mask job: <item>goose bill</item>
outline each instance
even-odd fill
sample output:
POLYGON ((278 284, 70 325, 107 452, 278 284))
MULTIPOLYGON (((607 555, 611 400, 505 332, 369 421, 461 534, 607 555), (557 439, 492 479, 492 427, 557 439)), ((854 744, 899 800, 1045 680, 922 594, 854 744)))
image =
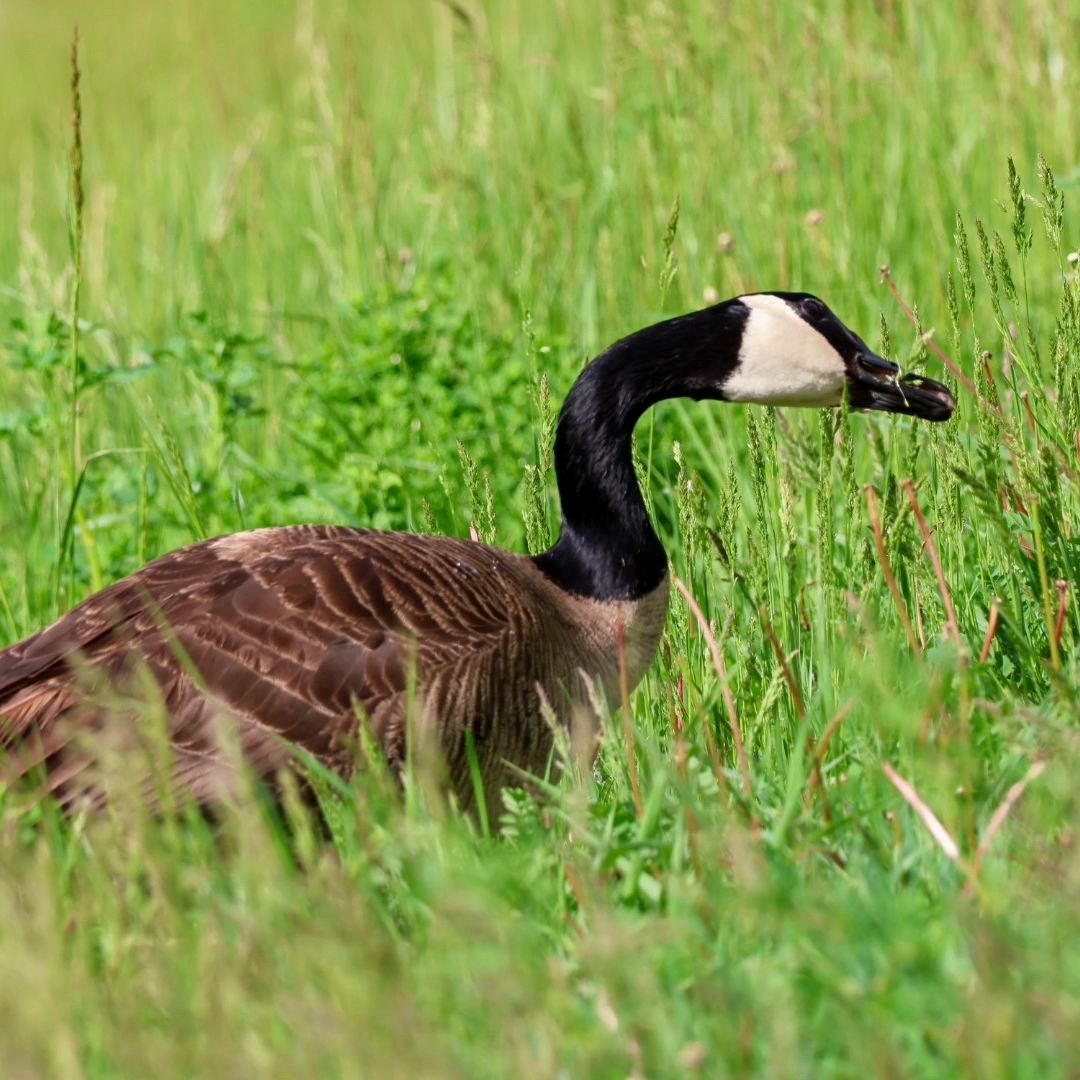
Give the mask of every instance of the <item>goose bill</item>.
POLYGON ((906 414, 930 421, 944 421, 950 418, 955 408, 955 400, 949 390, 942 384, 925 376, 911 374, 898 379, 899 369, 895 364, 871 354, 860 356, 849 381, 849 399, 853 408, 906 414))

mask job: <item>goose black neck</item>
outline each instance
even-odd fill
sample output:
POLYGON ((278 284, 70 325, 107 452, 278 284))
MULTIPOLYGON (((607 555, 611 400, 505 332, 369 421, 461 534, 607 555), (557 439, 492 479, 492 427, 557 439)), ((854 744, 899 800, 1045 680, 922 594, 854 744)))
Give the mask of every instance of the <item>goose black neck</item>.
POLYGON ((736 365, 747 308, 737 301, 732 301, 652 326, 615 344, 583 370, 563 405, 553 452, 564 523, 557 544, 534 559, 543 573, 570 592, 602 600, 633 600, 659 586, 667 571, 667 554, 649 519, 633 465, 632 436, 637 421, 651 405, 673 397, 722 400, 721 384, 736 365))

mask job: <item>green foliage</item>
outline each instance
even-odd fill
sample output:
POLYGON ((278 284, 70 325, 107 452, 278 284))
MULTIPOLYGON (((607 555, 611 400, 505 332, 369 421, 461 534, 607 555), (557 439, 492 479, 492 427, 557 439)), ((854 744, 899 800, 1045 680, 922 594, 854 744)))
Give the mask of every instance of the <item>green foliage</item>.
POLYGON ((752 288, 809 288, 905 366, 950 379, 961 406, 941 429, 886 417, 671 402, 640 426, 634 454, 676 574, 691 586, 716 638, 749 760, 751 792, 744 792, 725 700, 702 628, 676 594, 659 658, 631 703, 642 810, 635 808, 622 729, 608 713, 595 768, 566 765, 530 792, 503 792, 500 835, 489 837, 420 784, 403 800, 370 747, 355 785, 313 774, 320 816, 294 792, 275 810, 253 790, 211 825, 183 811, 153 819, 134 804, 70 822, 5 790, 0 798, 1 1058, 8 1075, 827 1075, 1068 1075, 1080 1053, 1077 884, 1080 293, 1074 262, 1080 68, 1068 62, 1076 21, 1051 4, 1034 13, 977 0, 962 20, 947 6, 774 4, 769 15, 692 0, 634 5, 308 3, 130 6, 65 2, 4 10, 0 222, 0 628, 13 641, 149 558, 206 534, 312 519, 465 535, 538 551, 558 527, 552 463, 556 408, 588 354, 657 317, 752 288), (884 774, 886 762, 911 783, 958 846, 951 859, 884 774), (71 130, 70 26, 81 17, 78 124, 71 130), (910 328, 879 279, 882 262, 919 315, 910 328), (1044 763, 992 838, 996 813, 1035 763, 1044 763), (931 344, 946 348, 977 391, 944 374, 931 344), (870 526, 867 487, 879 511, 887 568, 870 526), (913 479, 924 533, 903 482, 913 479), (910 648, 898 601, 920 645, 910 648))

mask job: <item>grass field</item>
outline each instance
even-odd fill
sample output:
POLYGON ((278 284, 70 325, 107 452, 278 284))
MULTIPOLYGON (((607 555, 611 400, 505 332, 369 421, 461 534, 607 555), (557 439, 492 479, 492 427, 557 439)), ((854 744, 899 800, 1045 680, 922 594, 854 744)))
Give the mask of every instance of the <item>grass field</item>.
POLYGON ((541 798, 508 793, 498 838, 414 791, 401 801, 374 776, 328 801, 329 839, 287 807, 288 827, 254 796, 225 815, 218 831, 116 805, 104 819, 65 821, 4 798, 0 850, 0 1054, 5 1077, 72 1076, 1071 1076, 1080 1061, 1080 870, 1077 810, 1080 601, 1080 287, 1071 255, 1080 245, 1080 15, 1070 0, 774 4, 609 0, 585 3, 178 0, 169 5, 18 1, 0 6, 0 631, 11 642, 153 556, 205 535, 285 522, 328 521, 467 535, 470 521, 505 547, 542 547, 559 522, 544 431, 585 358, 645 323, 751 289, 808 289, 902 365, 942 377, 937 345, 966 372, 952 424, 683 402, 660 405, 637 430, 642 477, 674 567, 712 620, 750 762, 743 781, 708 644, 681 597, 674 599, 660 659, 630 704, 642 799, 637 806, 616 713, 591 776, 567 775, 541 798), (71 36, 81 27, 81 214, 72 182, 71 36), (912 327, 881 277, 883 263, 920 322, 912 327), (914 807, 929 806, 944 831, 935 836, 914 807))

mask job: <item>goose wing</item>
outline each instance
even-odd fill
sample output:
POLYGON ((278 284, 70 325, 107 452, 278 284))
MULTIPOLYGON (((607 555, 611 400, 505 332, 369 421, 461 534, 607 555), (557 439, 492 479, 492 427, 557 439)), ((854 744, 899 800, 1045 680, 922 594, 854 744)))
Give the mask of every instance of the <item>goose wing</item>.
POLYGON ((107 745, 138 728, 116 695, 151 685, 164 708, 173 761, 172 783, 202 800, 212 797, 230 776, 220 742, 219 718, 234 717, 241 751, 257 775, 270 775, 292 759, 295 745, 343 774, 351 769, 358 710, 366 714, 390 761, 400 762, 404 753, 404 716, 412 669, 424 683, 437 682, 510 639, 520 643, 527 615, 515 598, 513 556, 455 539, 320 526, 297 526, 239 534, 202 542, 163 557, 82 603, 51 626, 0 653, 0 746, 8 747, 7 777, 44 766, 50 788, 65 798, 81 788, 75 779, 95 763, 85 733, 107 745), (153 683, 138 682, 148 672, 153 683))

